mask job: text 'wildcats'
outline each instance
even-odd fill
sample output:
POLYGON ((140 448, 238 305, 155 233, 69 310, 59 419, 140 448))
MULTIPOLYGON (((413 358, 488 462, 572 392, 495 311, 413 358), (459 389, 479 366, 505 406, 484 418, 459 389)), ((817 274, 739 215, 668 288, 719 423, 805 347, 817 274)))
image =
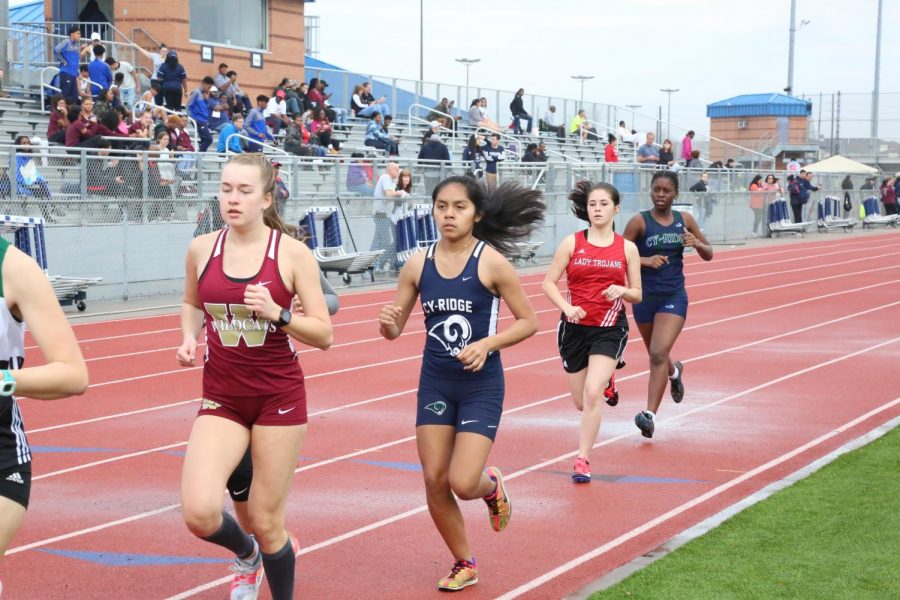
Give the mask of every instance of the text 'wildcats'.
POLYGON ((218 333, 223 346, 230 347, 237 347, 242 337, 248 347, 255 347, 262 346, 265 342, 267 334, 275 331, 275 326, 269 320, 257 318, 253 312, 245 304, 213 304, 207 303, 203 305, 206 311, 212 318, 212 326, 218 333))

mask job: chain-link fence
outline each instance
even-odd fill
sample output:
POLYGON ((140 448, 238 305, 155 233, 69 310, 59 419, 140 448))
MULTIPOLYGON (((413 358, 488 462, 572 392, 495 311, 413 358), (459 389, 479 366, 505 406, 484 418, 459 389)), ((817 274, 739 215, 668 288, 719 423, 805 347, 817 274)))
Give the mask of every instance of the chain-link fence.
MULTIPOLYGON (((103 277, 103 282, 88 292, 93 299, 117 299, 175 294, 182 288, 184 252, 194 234, 217 228, 219 182, 225 157, 213 154, 6 146, 0 148, 0 209, 3 214, 45 218, 49 274, 71 277, 103 277)), ((418 205, 429 211, 433 186, 449 175, 472 174, 472 164, 457 161, 442 163, 398 159, 400 169, 409 171, 412 178, 411 195, 393 200, 371 196, 388 163, 387 159, 307 158, 278 155, 280 176, 289 197, 281 203, 286 223, 299 225, 313 207, 333 209, 341 232, 341 244, 346 254, 385 250, 375 266, 388 273, 396 270, 404 256, 396 251, 407 239, 396 223, 418 205)), ((548 259, 562 237, 584 226, 570 214, 567 193, 578 179, 612 182, 620 191, 623 203, 615 224, 619 232, 633 215, 650 207, 650 182, 655 170, 625 164, 501 163, 498 172, 499 182, 512 181, 543 191, 547 202, 546 220, 532 238, 540 244, 535 259, 548 259)), ((681 191, 677 202, 696 216, 711 241, 733 243, 753 235, 755 216, 747 189, 754 172, 723 170, 710 172, 708 193, 687 192, 700 176, 700 171, 681 170, 678 174, 681 191)), ((815 210, 815 200, 827 194, 843 198, 840 186, 844 174, 818 175, 820 189, 808 206, 809 215, 815 210)), ((864 178, 854 177, 853 207, 870 191, 859 191, 864 178)))

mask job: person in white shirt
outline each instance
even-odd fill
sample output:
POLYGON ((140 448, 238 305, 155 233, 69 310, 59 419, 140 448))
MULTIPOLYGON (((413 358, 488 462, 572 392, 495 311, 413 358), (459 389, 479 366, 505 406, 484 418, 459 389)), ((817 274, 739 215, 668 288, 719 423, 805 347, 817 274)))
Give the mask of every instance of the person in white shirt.
POLYGON ((109 57, 105 60, 110 67, 114 74, 119 73, 123 74, 123 79, 122 83, 119 87, 119 93, 122 104, 130 110, 134 103, 136 98, 139 93, 139 88, 134 76, 135 68, 128 62, 118 60, 112 57, 109 57))
POLYGON ((560 116, 556 111, 555 105, 550 105, 544 115, 541 123, 539 123, 539 129, 542 131, 554 132, 560 138, 565 138, 565 127, 560 116))
POLYGON ((643 140, 639 133, 630 131, 626 128, 624 121, 620 121, 618 127, 618 135, 620 142, 624 142, 629 143, 635 146, 639 146, 643 140))
POLYGON ((273 135, 278 135, 282 126, 286 127, 290 126, 291 122, 287 115, 287 105, 285 99, 285 92, 282 90, 278 90, 275 95, 268 104, 264 112, 266 124, 272 129, 273 135))
POLYGON ((389 162, 385 172, 379 178, 375 186, 373 194, 373 217, 375 228, 370 251, 385 250, 374 265, 376 271, 385 272, 396 269, 395 225, 391 218, 397 200, 409 195, 404 191, 396 189, 401 167, 395 162, 389 162))

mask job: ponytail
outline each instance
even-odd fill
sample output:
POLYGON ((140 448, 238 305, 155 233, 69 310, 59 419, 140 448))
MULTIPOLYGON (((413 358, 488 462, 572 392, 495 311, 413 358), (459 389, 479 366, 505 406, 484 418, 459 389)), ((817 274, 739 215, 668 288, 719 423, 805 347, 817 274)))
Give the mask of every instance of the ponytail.
POLYGON ((578 219, 589 222, 590 220, 587 210, 588 199, 591 193, 596 190, 603 190, 608 192, 613 203, 617 206, 620 204, 620 195, 617 189, 612 185, 606 182, 602 182, 595 184, 588 180, 579 180, 575 185, 568 195, 568 199, 572 202, 571 211, 578 219))
POLYGON ((259 168, 263 195, 270 194, 271 200, 269 207, 264 210, 263 217, 264 224, 271 229, 290 234, 290 230, 277 211, 275 199, 275 178, 274 169, 270 161, 261 153, 243 153, 230 157, 225 164, 233 164, 254 166, 259 168))
POLYGON ((504 183, 490 193, 474 178, 466 176, 452 176, 445 179, 434 188, 432 198, 436 200, 440 192, 446 185, 457 184, 465 187, 468 198, 475 205, 476 213, 482 218, 474 224, 473 235, 489 244, 505 255, 515 254, 516 248, 515 242, 528 238, 539 223, 543 221, 545 205, 540 191, 528 189, 516 183, 510 182, 504 183))

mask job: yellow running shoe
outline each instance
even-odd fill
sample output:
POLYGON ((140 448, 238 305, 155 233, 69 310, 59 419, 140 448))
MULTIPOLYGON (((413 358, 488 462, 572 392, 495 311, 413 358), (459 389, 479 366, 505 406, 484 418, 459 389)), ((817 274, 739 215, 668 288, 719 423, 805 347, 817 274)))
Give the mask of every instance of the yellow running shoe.
POLYGON ((456 561, 449 574, 438 582, 438 589, 442 591, 459 591, 471 585, 478 584, 477 569, 474 558, 470 561, 462 559, 456 561))
POLYGON ((484 498, 488 507, 491 526, 493 530, 499 532, 506 528, 511 516, 511 502, 505 488, 502 475, 498 468, 494 467, 489 467, 486 472, 497 484, 495 492, 490 496, 484 498))

